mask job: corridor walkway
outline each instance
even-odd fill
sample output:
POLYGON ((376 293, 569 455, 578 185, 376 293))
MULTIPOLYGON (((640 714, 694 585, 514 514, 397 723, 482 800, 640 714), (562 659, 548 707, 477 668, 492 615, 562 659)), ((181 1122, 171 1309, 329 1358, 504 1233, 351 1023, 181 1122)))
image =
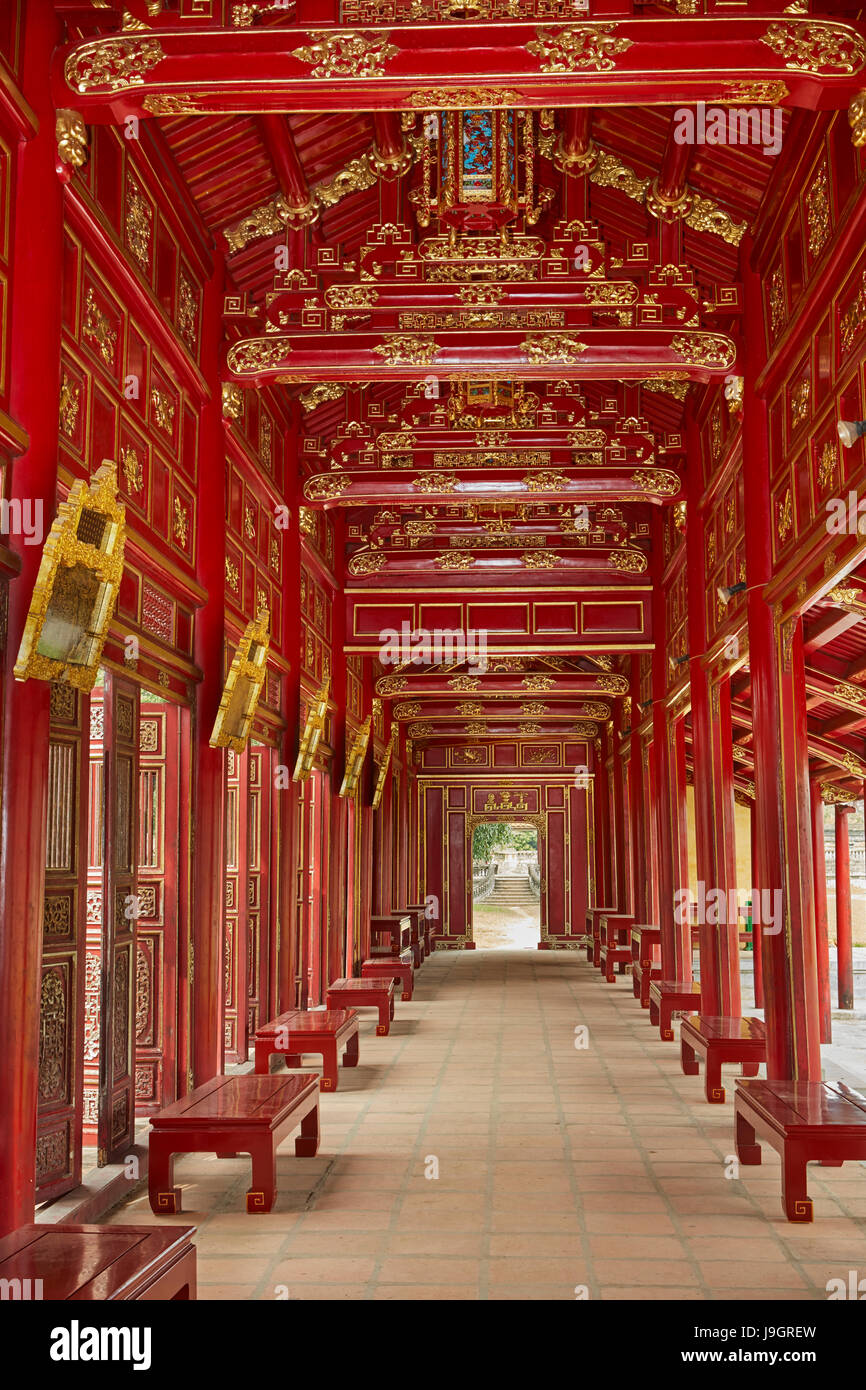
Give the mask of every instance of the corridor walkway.
MULTIPOLYGON (((575 953, 501 952, 437 953, 422 967, 413 1003, 399 1004, 391 1038, 378 1039, 363 1015, 360 1068, 342 1072, 339 1092, 322 1096, 322 1147, 316 1160, 295 1160, 290 1138, 280 1165, 280 1192, 275 1212, 258 1218, 244 1213, 248 1161, 187 1157, 176 1164, 187 1210, 173 1220, 198 1224, 199 1297, 246 1299, 574 1299, 583 1288, 591 1299, 826 1299, 827 1279, 866 1273, 866 1174, 862 1165, 809 1170, 815 1225, 793 1226, 781 1218, 779 1160, 765 1147, 763 1167, 732 1178, 732 1105, 713 1107, 703 1102, 701 1080, 680 1074, 678 1045, 660 1043, 624 980, 610 987, 575 953), (586 1048, 575 1048, 575 1027, 588 1028, 586 1048)), ((144 1193, 112 1214, 112 1221, 153 1221, 144 1193)))

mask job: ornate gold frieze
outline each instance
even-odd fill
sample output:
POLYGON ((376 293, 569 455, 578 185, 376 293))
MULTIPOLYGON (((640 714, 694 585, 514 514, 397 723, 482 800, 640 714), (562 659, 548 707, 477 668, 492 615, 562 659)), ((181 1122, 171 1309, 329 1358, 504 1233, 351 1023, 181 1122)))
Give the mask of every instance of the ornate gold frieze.
POLYGON ((525 676, 521 683, 528 691, 536 693, 555 689, 556 683, 555 678, 537 674, 525 676))
POLYGON ((316 384, 306 393, 300 396, 300 403, 304 411, 308 413, 323 403, 341 398, 345 393, 346 387, 340 382, 324 382, 316 384))
POLYGON ((381 33, 341 32, 310 30, 307 35, 311 43, 292 50, 292 56, 312 66, 312 77, 317 78, 366 78, 384 75, 385 63, 399 53, 397 47, 389 42, 390 34, 386 31, 381 33))
POLYGON ((651 392, 666 394, 679 401, 684 401, 688 392, 691 382, 687 379, 676 379, 681 375, 676 373, 665 374, 653 378, 645 379, 640 383, 643 388, 651 392))
POLYGON ((561 328, 565 323, 565 311, 550 309, 476 309, 471 310, 439 312, 425 311, 409 311, 398 314, 398 325, 401 330, 412 331, 470 330, 514 330, 544 328, 561 328))
POLYGON ((408 680, 404 677, 400 676, 390 676, 381 678, 376 682, 376 690, 378 695, 383 696, 398 694, 405 690, 408 684, 408 680))
POLYGON ((351 484, 351 479, 343 473, 335 472, 333 473, 315 475, 306 481, 304 488, 304 495, 309 500, 332 500, 341 496, 351 484))
POLYGON ((866 699, 866 690, 856 685, 846 682, 841 682, 834 687, 831 693, 831 698, 847 703, 862 704, 866 699))
POLYGON ((230 370, 240 375, 248 374, 252 375, 282 363, 290 354, 290 341, 288 337, 276 336, 268 338, 252 338, 240 340, 229 349, 227 362, 230 370))
POLYGON ((635 171, 612 153, 598 149, 596 159, 589 171, 590 182, 598 186, 612 188, 641 203, 645 201, 651 180, 639 178, 635 171))
POLYGON ((852 74, 861 70, 866 64, 866 41, 846 25, 831 22, 810 20, 800 23, 794 22, 774 23, 759 40, 785 60, 785 66, 791 70, 819 75, 831 73, 852 74))
POLYGON ((557 556, 546 550, 534 552, 525 552, 521 558, 524 566, 529 569, 553 569, 562 563, 561 557, 557 556))
POLYGON ((432 338, 413 335, 394 334, 372 349, 385 360, 388 365, 430 365, 441 349, 432 338))
POLYGON ((571 365, 577 362, 581 354, 587 350, 587 345, 573 335, 567 334, 550 334, 537 337, 527 337, 520 346, 529 363, 537 364, 571 365))
POLYGON ((601 675, 596 678, 596 688, 603 693, 612 694, 627 694, 629 687, 627 679, 623 676, 614 674, 612 675, 601 675))
POLYGON ((632 550, 614 550, 609 557, 609 564, 611 568, 630 573, 645 573, 648 565, 647 557, 642 551, 632 550))
POLYGON ((630 39, 616 36, 616 25, 610 23, 573 24, 555 34, 540 28, 536 30, 537 39, 526 44, 528 52, 540 59, 540 71, 554 73, 571 73, 588 70, 599 72, 612 71, 616 65, 615 58, 631 47, 630 39))
POLYGON ((820 783, 822 799, 825 804, 852 804, 855 799, 855 794, 828 782, 820 783))
POLYGON ((434 563, 438 569, 446 571, 458 571, 467 570, 473 567, 475 563, 475 557, 467 552, 446 552, 435 557, 434 563))
POLYGON ((67 83, 81 93, 92 92, 101 88, 111 92, 121 92, 144 83, 150 70, 166 56, 159 42, 153 38, 108 37, 94 41, 76 49, 66 60, 64 74, 67 83))
POLYGON ((480 690, 482 686, 482 681, 480 677, 462 675, 449 679, 447 682, 448 687, 453 690, 459 692, 474 692, 480 690))
POLYGON ((675 335, 671 342, 671 349, 679 357, 690 364, 718 368, 727 368, 733 365, 736 354, 735 344, 725 336, 709 333, 675 335))
POLYGON ((433 456, 433 467, 460 468, 491 467, 542 467, 550 464, 550 451, 513 450, 509 451, 480 453, 467 451, 445 452, 435 452, 433 456))
POLYGON ((677 494, 682 486, 680 478, 674 473, 664 470, 642 469, 635 472, 631 477, 632 484, 651 494, 668 496, 677 494))
POLYGON ((452 473, 427 473, 412 480, 412 486, 419 491, 427 494, 440 492, 451 493, 456 491, 459 481, 458 477, 452 473))
POLYGON ((408 99, 412 107, 430 111, 453 109, 484 109, 500 107, 518 108, 522 106, 525 97, 519 92, 512 89, 496 89, 478 88, 458 89, 436 88, 434 89, 420 89, 411 93, 408 99))
POLYGON ((731 245, 739 246, 749 224, 735 222, 727 212, 709 199, 690 193, 690 207, 685 216, 685 224, 694 230, 714 234, 731 245))
POLYGON ((387 556, 381 551, 364 551, 352 556, 348 564, 349 573, 356 576, 364 576, 380 572, 385 566, 387 562, 387 556))
POLYGON ((570 486, 570 479, 565 475, 548 471, 543 471, 538 473, 525 475, 522 481, 525 487, 531 491, 551 492, 561 490, 570 486))
POLYGON ((866 92, 861 92, 852 99, 849 108, 849 122, 852 134, 852 142, 855 147, 861 147, 866 144, 866 92))
POLYGON ((531 716, 538 716, 543 715, 549 712, 549 706, 541 702, 529 701, 521 703, 521 710, 524 715, 531 716))

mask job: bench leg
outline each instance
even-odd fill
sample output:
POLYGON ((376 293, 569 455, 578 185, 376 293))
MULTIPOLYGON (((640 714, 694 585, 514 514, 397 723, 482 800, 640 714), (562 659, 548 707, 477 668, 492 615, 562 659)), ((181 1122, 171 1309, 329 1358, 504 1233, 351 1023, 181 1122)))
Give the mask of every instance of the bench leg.
POLYGON ((401 974, 400 978, 402 985, 402 999, 406 1002, 411 1001, 413 994, 413 989, 412 970, 407 970, 401 974))
POLYGON ((798 1144, 786 1140, 784 1146, 782 1172, 782 1202, 785 1213, 789 1221, 809 1224, 813 1219, 813 1204, 807 1193, 807 1175, 805 1150, 798 1144))
POLYGON ((323 1072, 320 1082, 320 1088, 324 1091, 335 1091, 338 1086, 338 1068, 339 1060, 336 1039, 321 1039, 321 1050, 323 1062, 323 1072))
POLYGON ((685 1038, 681 1037, 681 1064, 682 1072, 686 1075, 699 1075, 699 1066, 697 1055, 692 1047, 688 1043, 685 1038))
POLYGON ((269 1132, 250 1140, 250 1152, 252 1167, 251 1186, 246 1195, 246 1204, 248 1213, 269 1212, 272 1208, 276 1194, 276 1174, 274 1136, 269 1132))
POLYGON ((300 1069, 302 1066, 302 1054, 292 1053, 283 1054, 285 1064, 288 1069, 300 1069))
POLYGON ((736 1149, 739 1162, 746 1166, 755 1166, 761 1164, 761 1151, 760 1146, 756 1141, 756 1136, 754 1128, 741 1113, 737 1111, 736 1118, 736 1149))
POLYGON ((257 1042, 255 1045, 255 1051, 254 1074, 269 1074, 270 1058, 272 1051, 272 1044, 269 1042, 257 1042))
POLYGON ((359 1034, 356 1030, 348 1040, 343 1061, 343 1065, 347 1067, 354 1067, 358 1065, 359 1059, 359 1034))
POLYGON ((172 1150, 172 1136, 164 1136, 156 1131, 151 1131, 149 1143, 148 1174, 149 1203, 155 1215, 174 1214, 181 1212, 181 1189, 173 1185, 174 1154, 172 1150))
POLYGON ((378 1005, 379 1021, 376 1028, 376 1034, 380 1036, 388 1036, 390 1029, 390 1020, 394 1017, 393 998, 390 1002, 390 1007, 387 1001, 378 1005))
POLYGON ((315 1157, 318 1151, 320 1134, 319 1127, 319 1108, 317 1100, 315 1105, 303 1118, 300 1132, 295 1141, 295 1152, 297 1157, 315 1157))
POLYGON ((640 981, 633 970, 632 977, 632 982, 633 998, 640 999, 640 981))
POLYGON ((648 997, 648 1004, 650 1015, 650 1021, 652 1026, 656 1027, 659 1023, 659 1011, 657 1003, 650 997, 648 997))
POLYGON ((711 1046, 707 1053, 705 1068, 705 1093, 708 1103, 725 1103, 725 1090, 721 1083, 721 1059, 711 1046))
POLYGON ((745 1077, 758 1077, 760 1070, 760 1063, 756 1062, 742 1062, 742 1075, 745 1077))
POLYGON ((659 1013, 659 1032, 661 1040, 672 1041, 674 1037, 673 1031, 671 1026, 672 1008, 669 1002, 665 998, 660 1002, 659 1013))

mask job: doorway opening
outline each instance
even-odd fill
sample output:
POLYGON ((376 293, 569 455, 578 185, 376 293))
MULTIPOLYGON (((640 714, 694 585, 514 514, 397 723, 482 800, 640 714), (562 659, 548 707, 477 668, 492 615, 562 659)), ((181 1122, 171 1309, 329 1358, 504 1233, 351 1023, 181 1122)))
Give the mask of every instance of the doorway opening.
POLYGON ((477 949, 519 949, 536 950, 540 938, 541 906, 540 902, 541 880, 538 852, 538 832, 534 826, 516 822, 492 822, 475 825, 472 841, 472 936, 477 949))

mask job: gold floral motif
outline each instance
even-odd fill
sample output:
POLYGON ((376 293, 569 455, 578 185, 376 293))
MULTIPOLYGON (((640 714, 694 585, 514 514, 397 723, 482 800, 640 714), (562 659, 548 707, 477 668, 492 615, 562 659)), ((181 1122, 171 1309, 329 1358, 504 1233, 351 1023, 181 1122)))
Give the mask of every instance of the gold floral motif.
POLYGON ((484 706, 482 702, 476 701, 467 701, 454 706, 456 712, 465 716, 484 715, 484 706))
POLYGON ((549 706, 541 702, 529 701, 521 703, 521 710, 524 715, 531 716, 538 716, 543 715, 549 712, 549 706))
POLYGON ((571 334, 549 334, 545 335, 529 337, 522 342, 521 349, 531 364, 548 364, 571 365, 577 362, 580 355, 587 350, 587 345, 571 334))
POLYGON ((389 42, 390 32, 366 34, 359 32, 334 33, 330 31, 310 30, 308 36, 312 43, 292 50, 292 55, 301 61, 312 65, 312 76, 316 78, 365 78, 384 75, 384 63, 398 54, 398 48, 389 42))
POLYGON ((631 477, 632 484, 646 492, 657 495, 674 495, 681 490, 681 481, 677 474, 664 470, 657 470, 643 469, 635 472, 631 477))
POLYGON ((83 118, 72 109, 59 109, 56 114, 55 129, 59 157, 62 162, 75 168, 80 168, 85 164, 88 156, 88 134, 83 118))
POLYGON ((438 88, 415 90, 408 98, 411 107, 427 110, 466 109, 486 109, 496 107, 519 108, 525 99, 521 93, 512 89, 489 89, 481 88, 459 89, 438 88))
POLYGON ((820 75, 827 71, 852 74, 861 70, 866 62, 866 41, 846 26, 838 23, 808 21, 801 23, 777 23, 770 26, 760 40, 785 61, 786 69, 820 75))
POLYGON ((524 735, 529 736, 535 736, 540 735, 543 731, 543 726, 534 722, 527 722, 519 724, 519 732, 524 735))
POLYGON ((810 392, 810 382, 808 378, 804 378, 798 384, 792 393, 791 402, 791 426, 794 430, 807 418, 809 410, 810 392))
POLYGON ((645 390, 666 394, 679 401, 684 401, 691 384, 689 380, 673 380, 667 377, 660 376, 655 378, 645 379, 640 383, 645 390))
POLYGON ((589 173, 590 182, 598 186, 612 188, 639 202, 645 201, 651 180, 639 178, 635 171, 616 156, 606 151, 599 150, 598 156, 589 173))
POLYGON ((786 491, 784 497, 778 505, 777 518, 777 535, 780 542, 784 545, 792 529, 793 523, 793 510, 792 495, 790 487, 786 491))
POLYGON ((325 291, 325 302, 329 308, 341 310, 360 309, 371 309, 379 299, 379 291, 373 286, 367 285, 332 286, 325 291))
POLYGON ((473 721, 464 725, 464 732, 470 736, 484 736, 488 731, 488 727, 485 722, 477 721, 473 721))
POLYGON ((413 479, 412 486, 419 491, 427 494, 440 492, 451 493, 456 491, 459 481, 457 475, 452 473, 427 473, 413 479))
POLYGON ((866 323, 866 270, 862 274, 858 292, 840 321, 840 336, 842 349, 847 354, 854 342, 866 323))
POLYGON ((556 73, 572 73, 588 69, 598 72, 609 71, 615 69, 615 57, 631 48, 631 40, 616 36, 616 25, 608 23, 575 24, 554 34, 540 28, 536 29, 537 39, 526 44, 528 52, 542 60, 540 64, 541 71, 556 73))
POLYGON ((432 338, 413 335, 401 335, 395 334, 373 348, 374 352, 385 360, 388 365, 430 365, 440 350, 432 338))
POLYGON ((409 735, 413 738, 425 737, 434 733, 434 726, 430 723, 410 724, 408 731, 409 735))
POLYGON ((59 408, 60 421, 63 432, 70 437, 74 436, 80 405, 80 388, 72 383, 64 371, 61 384, 59 408))
POLYGON ((179 498, 175 496, 173 507, 173 516, 172 533, 174 538, 183 549, 187 549, 189 529, 189 512, 179 498))
POLYGON ((826 163, 822 162, 821 166, 806 195, 806 208, 808 235, 808 246, 810 254, 813 258, 819 255, 830 235, 830 214, 826 163))
POLYGON ((848 703, 862 704, 866 699, 866 690, 853 684, 847 682, 843 682, 836 685, 831 693, 831 698, 848 703))
POLYGON ((852 144, 856 147, 861 147, 866 144, 866 92, 861 92, 852 99, 849 108, 849 123, 851 127, 852 144))
POLYGON ((405 690, 408 684, 408 680, 404 677, 400 676, 391 676, 380 678, 376 684, 376 690, 378 695, 383 696, 388 696, 400 693, 405 690))
POLYGON ((688 335, 675 335, 671 342, 671 350, 683 360, 693 365, 721 368, 727 368, 733 365, 736 354, 735 344, 725 336, 708 333, 696 333, 688 335))
POLYGON ((530 569, 553 569, 562 563, 561 558, 545 550, 535 552, 524 552, 522 559, 523 565, 530 569))
POLYGON ((748 222, 736 223, 728 213, 711 200, 690 192, 690 206, 684 220, 687 226, 694 230, 716 235, 730 245, 739 246, 748 226, 748 222))
POLYGON ((135 449, 128 445, 121 452, 121 461, 128 488, 132 492, 139 493, 143 491, 144 482, 142 464, 135 449))
POLYGON ((643 552, 635 550, 614 550, 609 557, 609 564, 611 568, 625 572, 634 573, 642 573, 646 572, 648 565, 647 557, 643 552))
POLYGON ((238 566, 226 556, 225 565, 225 575, 226 581, 230 589, 236 593, 239 591, 239 584, 240 578, 238 566))
POLYGON ((387 556, 382 551, 365 551, 352 556, 349 562, 348 567, 351 574, 357 576, 364 576, 380 572, 385 566, 387 562, 387 556))
POLYGON ((772 335, 776 338, 783 328, 787 317, 785 298, 784 279, 782 270, 780 265, 773 273, 771 278, 769 298, 772 335))
POLYGON ((315 475, 306 481, 304 488, 304 495, 309 500, 332 500, 341 496, 351 484, 351 479, 343 473, 335 472, 333 473, 315 475))
POLYGON ((601 675, 596 678, 596 688, 600 691, 609 694, 627 694, 629 687, 627 679, 621 675, 601 675))
POLYGON ((162 430, 170 434, 173 428, 176 407, 174 401, 166 394, 156 388, 152 388, 150 393, 153 412, 157 423, 162 430))
POLYGON ((530 491, 553 492, 568 488, 570 484, 569 478, 565 475, 548 471, 543 471, 538 473, 526 475, 522 481, 525 487, 530 491))
POLYGON ((834 478, 838 461, 838 446, 832 442, 827 442, 824 446, 820 457, 818 471, 818 485, 822 493, 826 491, 834 478))
POLYGON ((459 692, 474 692, 480 690, 483 682, 480 677, 462 675, 449 679, 447 682, 448 687, 453 690, 459 692))
POLYGON ((117 333, 110 325, 108 318, 96 303, 93 288, 89 286, 85 300, 85 316, 83 326, 83 334, 97 343, 100 355, 105 363, 110 366, 113 364, 117 337, 117 333))
POLYGON ((255 375, 262 370, 274 367, 284 362, 290 354, 290 342, 287 337, 279 336, 266 338, 256 338, 244 339, 233 345, 228 354, 228 366, 231 371, 240 375, 249 374, 255 375))
POLYGON ((394 709, 394 715, 397 719, 412 718, 417 716, 422 713, 423 707, 421 701, 413 701, 411 702, 402 702, 397 704, 394 709))
POLYGON ((820 784, 822 797, 823 802, 827 804, 851 804, 854 800, 854 794, 831 783, 825 782, 820 784))
POLYGON ((410 431, 401 431, 399 432, 383 432, 378 435, 376 442, 379 449, 385 452, 395 452, 414 448, 416 444, 416 436, 410 431))
POLYGON ((467 552, 448 552, 436 556, 434 562, 438 569, 446 571, 459 571, 471 569, 475 564, 475 557, 467 552))
POLYGON ((196 348, 196 298, 192 285, 181 272, 178 283, 177 320, 178 328, 181 336, 191 350, 196 348))
POLYGON ((152 212, 150 206, 136 183, 131 179, 128 184, 125 224, 126 241, 137 262, 143 270, 149 271, 151 230, 152 226, 152 212))
POLYGON ((555 688, 556 682, 554 678, 538 674, 525 676, 521 683, 528 691, 535 693, 549 691, 555 688))
POLYGON ((66 60, 64 75, 67 83, 81 93, 89 92, 102 87, 111 92, 123 91, 144 84, 148 71, 162 61, 165 55, 160 43, 153 38, 141 39, 122 37, 108 37, 87 44, 76 49, 66 60))
POLYGON ((300 403, 305 413, 309 413, 323 403, 339 399, 345 394, 345 386, 338 382, 323 382, 313 386, 310 391, 300 396, 300 403))

